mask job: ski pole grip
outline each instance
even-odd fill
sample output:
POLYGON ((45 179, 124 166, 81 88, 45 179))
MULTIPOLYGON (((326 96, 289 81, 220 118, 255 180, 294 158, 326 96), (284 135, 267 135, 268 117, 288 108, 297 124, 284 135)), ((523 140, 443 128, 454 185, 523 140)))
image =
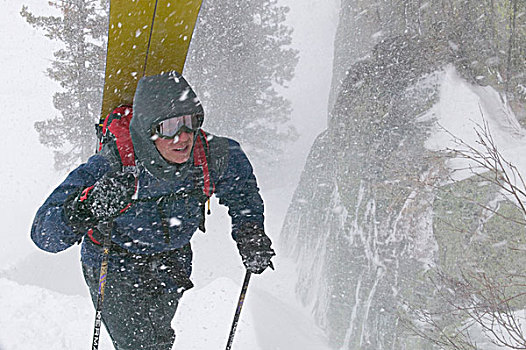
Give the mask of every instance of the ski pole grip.
POLYGON ((106 222, 104 221, 100 222, 97 224, 97 228, 102 235, 104 236, 102 237, 111 237, 111 233, 113 225, 113 221, 111 220, 110 220, 106 222))

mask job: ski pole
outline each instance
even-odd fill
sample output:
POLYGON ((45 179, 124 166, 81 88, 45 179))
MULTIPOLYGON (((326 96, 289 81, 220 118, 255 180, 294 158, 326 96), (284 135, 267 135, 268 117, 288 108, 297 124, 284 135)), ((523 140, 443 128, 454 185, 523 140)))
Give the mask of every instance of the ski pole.
POLYGON ((93 337, 92 346, 92 350, 97 350, 99 346, 100 338, 100 334, 102 322, 102 310, 107 273, 108 269, 109 253, 111 245, 111 241, 112 221, 108 222, 102 222, 97 225, 97 227, 104 237, 103 244, 103 250, 102 261, 100 270, 99 285, 95 318, 94 330, 93 337))
POLYGON ((240 314, 243 304, 248 287, 249 282, 251 275, 250 271, 247 270, 245 276, 243 284, 239 298, 237 307, 236 311, 232 325, 226 348, 226 350, 230 350, 232 345, 233 340, 237 326, 239 320, 240 314))

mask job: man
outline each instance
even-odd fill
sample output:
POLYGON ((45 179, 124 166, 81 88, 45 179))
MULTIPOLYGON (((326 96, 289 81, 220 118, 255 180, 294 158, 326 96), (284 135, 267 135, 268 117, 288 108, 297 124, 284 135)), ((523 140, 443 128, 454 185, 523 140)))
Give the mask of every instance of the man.
POLYGON ((228 207, 232 222, 232 234, 246 268, 253 273, 260 273, 272 265, 271 259, 275 254, 264 231, 263 202, 249 161, 237 142, 230 139, 205 134, 200 128, 204 117, 203 109, 194 92, 184 78, 174 71, 140 79, 134 99, 133 114, 129 128, 136 165, 134 172, 122 171, 125 160, 123 141, 115 138, 103 146, 102 150, 69 174, 37 212, 30 235, 38 247, 49 252, 59 252, 71 246, 83 238, 81 252, 84 275, 95 304, 97 298, 104 232, 96 230, 98 222, 111 222, 111 247, 103 310, 103 320, 116 349, 171 349, 175 336, 170 324, 183 291, 193 287, 190 280, 192 252, 189 241, 198 228, 204 229, 204 203, 214 190, 220 202, 228 207))

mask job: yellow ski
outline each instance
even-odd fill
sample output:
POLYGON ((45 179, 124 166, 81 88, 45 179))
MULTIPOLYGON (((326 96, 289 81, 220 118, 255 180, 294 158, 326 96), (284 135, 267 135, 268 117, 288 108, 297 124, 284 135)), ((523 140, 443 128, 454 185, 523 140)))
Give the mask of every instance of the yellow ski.
POLYGON ((190 42, 201 5, 202 0, 110 0, 110 15, 104 89, 101 115, 104 117, 120 104, 132 104, 133 98, 138 81, 141 77, 158 74, 164 71, 175 70, 182 73, 190 42))

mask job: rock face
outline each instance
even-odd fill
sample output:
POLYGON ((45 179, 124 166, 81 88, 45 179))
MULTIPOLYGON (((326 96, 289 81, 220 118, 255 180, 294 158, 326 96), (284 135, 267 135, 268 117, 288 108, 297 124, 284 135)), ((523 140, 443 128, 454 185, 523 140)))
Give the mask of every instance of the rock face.
POLYGON ((340 22, 336 36, 333 70, 333 83, 329 110, 332 110, 347 71, 353 63, 370 57, 373 47, 381 41, 400 35, 407 35, 411 37, 424 37, 437 45, 441 42, 449 45, 459 61, 458 68, 463 71, 465 76, 481 84, 489 84, 500 90, 506 90, 509 102, 520 120, 526 119, 526 110, 524 106, 526 99, 525 77, 526 67, 526 22, 524 18, 526 11, 526 2, 519 0, 438 0, 434 1, 416 0, 341 0, 340 22))
MULTIPOLYGON (((526 264, 526 255, 513 249, 526 244, 526 229, 509 218, 521 219, 523 214, 501 195, 498 188, 478 176, 456 181, 450 181, 451 170, 443 153, 426 148, 426 142, 436 127, 436 119, 430 111, 438 103, 445 76, 453 71, 471 84, 491 84, 497 91, 506 92, 519 107, 522 102, 519 90, 510 88, 525 76, 498 81, 503 69, 507 69, 495 47, 506 42, 495 42, 501 33, 498 29, 488 39, 486 30, 479 32, 490 19, 485 18, 480 24, 480 10, 487 14, 492 10, 467 1, 448 1, 452 8, 439 9, 434 2, 419 2, 421 7, 410 6, 414 1, 377 1, 375 6, 363 1, 342 1, 342 16, 338 36, 334 83, 337 87, 327 130, 319 136, 313 146, 284 224, 281 242, 298 262, 299 275, 298 294, 304 303, 311 306, 316 319, 328 334, 335 349, 435 349, 433 342, 411 334, 408 330, 415 321, 413 310, 439 310, 444 306, 436 295, 441 282, 436 276, 456 278, 484 271, 493 276, 526 264), (337 70, 347 61, 346 71, 337 70), (460 16, 464 10, 469 10, 466 16, 460 16)), ((436 321, 447 329, 462 321, 462 317, 443 317, 436 321)), ((512 50, 524 50, 526 39, 524 31, 518 43, 512 50)), ((503 11, 502 2, 494 0, 492 11, 503 11)), ((492 24, 501 24, 502 16, 494 15, 492 24)))

